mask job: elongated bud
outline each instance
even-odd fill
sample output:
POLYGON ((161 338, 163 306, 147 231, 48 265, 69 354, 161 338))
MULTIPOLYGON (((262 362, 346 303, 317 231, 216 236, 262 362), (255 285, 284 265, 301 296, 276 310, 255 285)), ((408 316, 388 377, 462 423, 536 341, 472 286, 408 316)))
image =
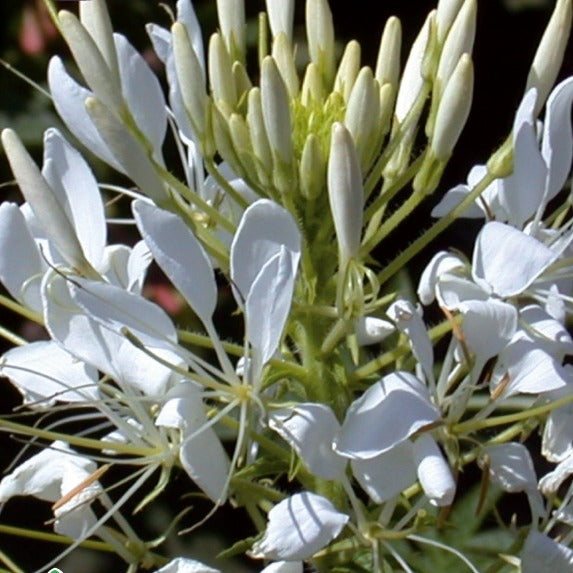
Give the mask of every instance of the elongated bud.
POLYGON ((563 61, 564 53, 569 39, 572 22, 572 0, 557 0, 554 10, 539 45, 529 72, 526 84, 525 93, 534 86, 538 92, 538 98, 535 110, 536 115, 541 110, 555 82, 563 61))
POLYGON ((326 176, 326 162, 321 147, 319 139, 314 133, 308 135, 303 148, 299 168, 299 176, 302 195, 309 201, 313 201, 320 196, 324 188, 326 176))
POLYGON ((64 205, 60 204, 58 198, 27 151, 16 133, 10 129, 4 129, 1 135, 2 143, 13 173, 22 193, 42 227, 54 242, 58 250, 67 263, 84 275, 91 278, 98 278, 99 274, 95 271, 85 257, 80 243, 64 205))
POLYGON ((327 180, 329 199, 338 243, 341 267, 346 266, 347 262, 359 253, 363 221, 363 213, 364 195, 361 170, 358 155, 351 134, 343 124, 337 122, 332 126, 331 144, 327 172, 327 180))
POLYGON ((471 54, 475 38, 477 11, 477 0, 465 0, 454 21, 447 35, 440 57, 436 78, 439 92, 443 92, 445 85, 452 74, 463 53, 471 54))
POLYGON ((311 61, 317 65, 327 87, 330 88, 334 79, 335 69, 335 45, 334 28, 332 14, 329 6, 327 0, 307 0, 306 9, 307 36, 311 61))
POLYGON ((232 62, 226 47, 220 35, 216 33, 210 37, 208 56, 208 63, 210 84, 214 101, 218 105, 223 101, 229 108, 234 109, 237 103, 238 98, 235 83, 232 72, 232 62))
POLYGON ((276 63, 287 88, 289 96, 293 99, 297 97, 300 89, 299 79, 294 58, 292 46, 287 37, 284 33, 279 33, 275 38, 273 42, 272 55, 276 63))
POLYGON ((342 57, 340 61, 334 83, 334 90, 342 94, 344 101, 348 101, 352 89, 360 70, 361 52, 361 46, 357 41, 353 40, 347 44, 342 57))
POLYGON ((391 17, 387 21, 382 34, 374 76, 378 81, 380 85, 389 83, 397 90, 400 71, 400 60, 402 36, 402 30, 400 20, 395 17, 391 17))
POLYGON ((285 34, 290 44, 292 44, 292 38, 294 18, 294 0, 266 0, 266 5, 271 32, 274 38, 283 32, 285 34))
POLYGON ((422 89, 425 81, 422 75, 422 64, 428 43, 430 23, 435 16, 435 10, 429 14, 412 46, 405 65, 400 84, 397 96, 395 112, 397 120, 401 123, 404 119, 411 108, 422 89))
POLYGON ((273 58, 268 55, 263 61, 261 80, 261 99, 264 122, 272 153, 274 158, 285 165, 291 165, 293 161, 292 129, 289 100, 286 87, 273 58))
POLYGON ((465 0, 439 0, 437 7, 437 12, 436 17, 438 41, 441 43, 445 37, 461 7, 465 0))
POLYGON ((86 109, 98 132, 112 153, 123 167, 128 175, 142 191, 158 205, 165 207, 169 207, 169 199, 162 182, 155 170, 146 151, 124 126, 110 112, 103 103, 96 98, 90 97, 85 102, 86 109))
POLYGON ((121 91, 121 87, 115 75, 110 69, 91 35, 73 13, 62 10, 58 16, 63 35, 86 82, 97 97, 120 118, 125 107, 121 91))
POLYGON ((79 7, 80 21, 91 36, 96 44, 118 85, 120 84, 120 77, 117 56, 113 34, 113 30, 107 6, 106 0, 91 0, 88 2, 83 2, 79 3, 79 7))
POLYGON ((449 158, 467 120, 472 103, 473 91, 473 80, 474 76, 472 60, 469 54, 463 54, 447 83, 438 106, 434 132, 430 143, 432 151, 438 159, 445 159, 449 158))
POLYGON ((217 7, 219 23, 221 31, 228 53, 233 61, 237 60, 244 63, 246 51, 246 35, 245 12, 244 0, 217 0, 217 7))
POLYGON ((380 116, 380 88, 377 81, 373 78, 372 69, 365 67, 361 71, 352 89, 345 114, 344 123, 352 135, 363 168, 367 167, 367 157, 372 156, 371 149, 374 137, 379 128, 378 123, 374 120, 380 116))
POLYGON ((315 103, 322 102, 326 99, 326 91, 323 80, 321 76, 317 65, 311 62, 306 68, 301 91, 301 100, 304 106, 308 106, 315 102, 315 103))
POLYGON ((256 172, 255 156, 252 152, 252 145, 248 127, 243 117, 239 114, 233 113, 230 117, 228 122, 229 126, 230 134, 237 156, 242 168, 240 175, 247 174, 251 174, 256 172))
POLYGON ((251 140, 255 155, 258 161, 257 171, 259 178, 263 184, 268 184, 269 173, 272 169, 272 154, 264 122, 262 107, 260 88, 256 87, 250 90, 248 98, 247 123, 249 128, 251 140))
POLYGON ((203 70, 187 34, 185 27, 182 23, 176 21, 171 28, 175 67, 184 106, 198 141, 205 140, 207 120, 206 122, 208 98, 203 70))

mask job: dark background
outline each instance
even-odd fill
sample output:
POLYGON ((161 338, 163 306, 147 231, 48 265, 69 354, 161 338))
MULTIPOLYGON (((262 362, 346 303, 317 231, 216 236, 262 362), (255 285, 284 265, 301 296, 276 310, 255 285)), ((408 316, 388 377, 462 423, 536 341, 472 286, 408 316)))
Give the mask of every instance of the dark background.
MULTIPOLYGON (((482 0, 479 4, 478 30, 474 49, 475 91, 472 113, 455 153, 455 161, 448 166, 438 193, 463 180, 472 165, 485 161, 510 131, 514 112, 522 95, 529 66, 554 2, 539 0, 520 1, 482 0)), ((393 14, 401 18, 404 33, 403 50, 405 57, 413 40, 434 2, 423 0, 388 0, 377 2, 362 0, 331 0, 337 38, 342 44, 355 37, 362 43, 364 63, 374 66, 384 21, 393 14)), ((44 84, 47 62, 54 53, 67 55, 65 44, 33 21, 41 2, 12 0, 0 3, 0 57, 39 83, 44 84)), ((49 126, 59 123, 47 99, 5 69, 0 68, 0 128, 14 127, 40 162, 42 132, 49 126)), ((141 52, 150 52, 150 46, 143 27, 146 22, 154 22, 167 26, 170 20, 155 0, 108 0, 116 30, 126 34, 141 52)), ((217 532, 230 530, 229 523, 234 523, 236 538, 249 534, 241 517, 233 513, 222 512, 213 519, 207 537, 194 533, 184 538, 173 537, 167 546, 170 555, 187 554, 208 561, 222 544, 217 532)), ((57 554, 61 548, 43 542, 0 535, 0 551, 6 552, 26 571, 32 571, 57 554)), ((27 499, 9 502, 0 515, 0 523, 36 527, 51 516, 48 504, 27 499)), ((94 554, 90 553, 59 564, 65 573, 81 570, 85 573, 124 570, 122 564, 107 564, 94 554)), ((435 201, 433 197, 419 212, 406 233, 398 233, 395 238, 397 250, 429 225, 429 211, 435 201)), ((194 5, 204 28, 204 41, 217 28, 215 0, 195 0, 194 5)), ((147 521, 139 525, 149 538, 160 534, 169 524, 171 517, 159 503, 147 521)), ((464 222, 450 230, 441 240, 441 247, 455 244, 463 249, 470 245, 474 227, 464 222)), ((4 469, 22 445, 0 436, 0 465, 4 469)), ((6 413, 19 403, 18 396, 5 380, 0 380, 2 411, 6 413)), ((181 476, 173 482, 170 502, 181 508, 180 496, 185 492, 186 476, 181 476)), ((263 1, 246 0, 248 15, 255 31, 257 13, 265 7, 263 1)), ((30 325, 19 325, 7 311, 0 309, 0 323, 20 330, 30 325)), ((0 151, 0 184, 12 180, 4 155, 0 151)), ((304 1, 297 2, 296 23, 303 38, 304 1)), ((12 186, 0 187, 1 199, 19 200, 17 192, 12 186)), ((573 73, 572 50, 569 50, 560 77, 573 73)), ((223 571, 230 573, 253 570, 244 565, 222 564, 223 571)), ((96 167, 100 180, 111 181, 115 175, 101 165, 96 167)), ((77 2, 59 2, 62 8, 75 10, 77 2)), ((415 261, 414 274, 427 260, 422 257, 415 261)), ((224 539, 223 543, 228 546, 235 539, 224 539)))

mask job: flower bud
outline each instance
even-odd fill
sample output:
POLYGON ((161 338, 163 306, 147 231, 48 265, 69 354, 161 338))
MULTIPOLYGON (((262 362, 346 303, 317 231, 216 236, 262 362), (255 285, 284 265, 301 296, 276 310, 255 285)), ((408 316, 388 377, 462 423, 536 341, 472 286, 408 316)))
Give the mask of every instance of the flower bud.
POLYGON ((445 37, 461 7, 464 0, 439 0, 437 7, 437 12, 436 17, 438 40, 440 44, 445 37))
POLYGON ((453 73, 446 84, 443 94, 438 105, 434 130, 430 144, 432 150, 437 159, 448 159, 459 137, 468 117, 471 106, 473 94, 473 64, 469 54, 463 54, 460 59, 453 73))
POLYGON ((397 90, 400 70, 400 57, 402 37, 402 30, 400 21, 397 17, 392 17, 387 20, 381 39, 374 76, 380 84, 390 83, 397 90))
POLYGON ((206 119, 208 99, 203 70, 187 34, 185 27, 181 22, 175 22, 171 29, 175 68, 184 106, 198 141, 204 140, 206 133, 206 119))
POLYGON ((274 59, 268 55, 263 61, 261 75, 261 100, 264 123, 274 160, 279 162, 286 166, 292 165, 293 161, 292 127, 290 113, 290 105, 287 90, 274 59))
POLYGON ((58 250, 67 263, 89 278, 100 277, 87 260, 68 214, 56 195, 27 151, 16 133, 10 129, 4 129, 1 134, 2 143, 11 168, 22 193, 42 227, 48 231, 58 250))
POLYGON ((214 103, 219 106, 220 102, 224 102, 229 108, 234 109, 238 100, 235 83, 232 72, 232 62, 226 47, 219 34, 215 33, 210 38, 208 54, 208 64, 210 84, 214 103))
POLYGON ((289 97, 293 99, 298 96, 300 85, 292 48, 287 36, 283 33, 279 33, 275 38, 273 42, 272 55, 276 63, 288 91, 289 97))
POLYGON ((375 120, 380 116, 380 94, 378 82, 373 77, 372 70, 365 66, 361 71, 350 94, 345 114, 344 123, 352 135, 362 166, 366 171, 367 165, 367 158, 372 156, 372 145, 380 126, 375 120))
POLYGON ((121 87, 116 77, 109 68, 93 38, 75 15, 62 9, 58 15, 62 33, 87 84, 98 98, 120 118, 125 107, 121 91, 121 87))
POLYGON ((438 96, 442 93, 447 82, 452 74, 463 53, 471 54, 475 37, 477 10, 477 0, 465 0, 454 21, 448 33, 441 53, 436 77, 436 81, 438 88, 438 96))
POLYGON ((357 41, 353 40, 347 44, 340 62, 334 83, 334 90, 342 94, 344 101, 348 101, 353 86, 360 69, 361 47, 357 41))
POLYGON ((80 21, 92 37, 117 83, 120 84, 120 77, 117 56, 110 17, 107 8, 106 0, 92 0, 88 2, 80 2, 79 7, 80 21))
POLYGON ((292 44, 292 37, 294 17, 294 0, 266 0, 266 5, 269 23, 273 37, 275 37, 282 33, 286 35, 288 42, 292 44))
POLYGON ((525 94, 534 86, 538 92, 538 99, 535 111, 536 116, 543 106, 555 82, 562 63, 569 37, 572 23, 572 0, 557 0, 554 10, 539 45, 529 72, 526 84, 525 94))
POLYGON ((335 67, 335 41, 332 14, 327 0, 307 0, 306 7, 307 38, 311 61, 317 65, 326 86, 330 88, 334 79, 335 67))
POLYGON ((249 130, 243 117, 236 113, 232 113, 229 119, 229 129, 232 142, 242 169, 238 174, 240 175, 247 174, 252 174, 256 172, 255 158, 253 153, 249 130))
POLYGON ((250 90, 248 98, 247 123, 249 128, 251 141, 253 146, 254 154, 258 161, 257 166, 257 172, 260 180, 263 185, 267 185, 269 181, 269 172, 272 168, 272 155, 268 138, 264 123, 260 89, 256 87, 250 90))
POLYGON ((351 134, 343 124, 337 122, 332 125, 331 145, 327 171, 327 181, 330 206, 335 228, 338 243, 341 267, 346 266, 347 262, 359 253, 363 221, 363 213, 364 195, 361 170, 358 155, 351 134))
POLYGON ((246 46, 246 33, 244 0, 217 0, 217 9, 220 28, 228 53, 232 61, 236 61, 245 62, 246 46))
POLYGON ((323 80, 321 76, 317 65, 311 62, 311 63, 307 65, 301 91, 301 101, 304 106, 310 106, 313 102, 317 103, 324 102, 326 98, 326 92, 323 80))
POLYGON ((312 202, 321 195, 324 188, 326 171, 326 164, 320 144, 319 139, 316 134, 310 132, 305 142, 302 153, 299 168, 299 177, 302 196, 312 202))

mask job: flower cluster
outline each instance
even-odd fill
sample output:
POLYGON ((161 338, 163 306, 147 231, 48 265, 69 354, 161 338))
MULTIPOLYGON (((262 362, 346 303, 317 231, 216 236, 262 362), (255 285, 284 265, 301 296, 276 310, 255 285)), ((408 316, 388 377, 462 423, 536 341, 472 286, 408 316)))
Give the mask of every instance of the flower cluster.
POLYGON ((139 567, 165 573, 217 571, 189 557, 159 554, 156 541, 143 541, 125 511, 126 504, 144 512, 183 473, 190 490, 210 501, 208 516, 174 510, 173 519, 183 533, 196 529, 224 504, 245 509, 252 522, 247 537, 227 553, 245 552, 265 573, 296 573, 309 563, 316 571, 426 571, 520 567, 522 572, 570 571, 573 566, 573 486, 565 486, 573 470, 573 341, 566 327, 572 306, 572 216, 565 187, 573 159, 573 77, 554 86, 569 37, 572 0, 558 0, 536 54, 510 136, 485 164, 473 167, 466 182, 433 199, 435 223, 403 252, 393 253, 389 238, 437 188, 470 112, 473 89, 473 52, 478 0, 441 0, 425 21, 402 66, 401 22, 392 16, 384 26, 375 68, 362 64, 359 43, 351 41, 339 51, 328 0, 305 0, 306 39, 293 34, 294 0, 268 0, 258 25, 258 61, 247 60, 247 30, 243 0, 217 0, 219 30, 209 38, 207 52, 191 0, 178 0, 170 29, 150 24, 147 33, 166 72, 167 94, 144 60, 123 35, 114 34, 105 0, 79 2, 79 17, 44 0, 82 75, 77 81, 57 56, 48 63, 48 85, 56 110, 72 136, 134 186, 99 185, 88 163, 58 128, 47 129, 40 169, 11 128, 1 132, 2 145, 25 202, 0 204, 0 279, 10 296, 0 296, 1 304, 44 327, 49 339, 29 342, 4 328, 0 332, 14 346, 0 358, 0 372, 22 394, 23 411, 38 415, 38 425, 12 415, 0 419, 0 429, 31 439, 24 455, 0 482, 0 503, 25 494, 52 503, 54 531, 74 540, 58 560, 89 538, 98 538, 135 572, 139 567), (455 219, 484 217, 471 260, 456 251, 431 252, 415 296, 393 289, 395 275, 455 219), (153 260, 196 318, 194 330, 178 328, 172 315, 145 296, 145 277, 153 260), (502 492, 526 494, 529 507, 519 526, 498 516, 495 539, 486 539, 486 522, 502 492), (221 284, 228 286, 243 324, 239 342, 224 341, 214 321, 221 284), (108 243, 108 227, 116 223, 106 202, 110 197, 124 205, 139 241, 132 246, 108 243), (462 476, 471 465, 482 474, 482 488, 463 485, 462 476), (429 329, 422 306, 436 305, 444 321, 429 329), (533 463, 542 456, 555 467, 538 480, 533 463), (390 254, 384 268, 375 263, 374 248, 390 254), (167 162, 166 146, 175 147, 178 164, 167 162), (114 468, 124 468, 120 483, 109 480, 114 468), (541 434, 540 452, 528 437, 541 434))

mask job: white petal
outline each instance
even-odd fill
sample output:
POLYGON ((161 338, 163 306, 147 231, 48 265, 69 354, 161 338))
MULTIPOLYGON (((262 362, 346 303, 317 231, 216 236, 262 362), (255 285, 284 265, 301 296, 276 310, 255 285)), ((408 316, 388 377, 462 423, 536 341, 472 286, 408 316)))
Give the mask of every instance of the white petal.
POLYGON ((551 199, 563 186, 570 172, 573 153, 573 137, 571 123, 571 108, 573 97, 573 78, 569 77, 554 88, 547 101, 546 112, 542 144, 542 153, 548 167, 547 199, 551 199))
POLYGON ((423 427, 434 422, 440 418, 440 413, 430 400, 426 387, 412 374, 405 372, 397 372, 386 376, 372 386, 358 399, 351 404, 347 411, 341 433, 335 442, 335 450, 342 455, 354 459, 369 459, 388 451, 423 427))
POLYGON ((465 338, 470 348, 478 357, 479 363, 483 365, 488 359, 496 355, 509 343, 517 328, 517 311, 514 306, 494 299, 486 301, 471 300, 460 303, 459 308, 464 317, 462 327, 465 338))
POLYGON ((485 224, 480 232, 476 241, 473 259, 473 274, 476 282, 485 281, 492 288, 494 293, 503 297, 510 297, 521 293, 558 257, 554 252, 537 240, 508 225, 494 221, 485 224))
POLYGON ((416 481, 416 467, 413 457, 412 441, 406 440, 388 451, 373 458, 364 460, 358 459, 350 460, 353 473, 360 485, 375 503, 381 503, 397 495, 416 481))
MULTIPOLYGON (((555 409, 551 411, 546 421, 542 439, 542 453, 544 457, 550 461, 555 463, 563 461, 573 454, 573 402, 570 402, 564 406, 555 409)), ((553 400, 558 399, 571 394, 572 389, 570 383, 564 388, 548 393, 547 398, 553 400)))
POLYGON ((571 573, 573 566, 573 550, 553 540, 537 531, 533 530, 529 534, 524 545, 521 555, 521 573, 539 573, 543 571, 551 571, 551 573, 571 573))
POLYGON ((156 75, 152 72, 145 60, 133 47, 124 36, 114 33, 114 39, 117 52, 122 86, 122 92, 132 114, 136 124, 153 148, 155 159, 161 160, 161 150, 167 127, 167 116, 163 92, 156 75))
POLYGON ((125 327, 144 344, 154 347, 173 348, 173 344, 177 339, 175 327, 165 312, 157 305, 136 294, 128 292, 113 285, 76 278, 70 286, 70 292, 74 301, 86 312, 88 316, 112 332, 120 335, 125 327))
POLYGON ((293 266, 296 270, 300 254, 301 244, 300 233, 290 213, 272 201, 266 199, 262 199, 247 207, 235 234, 231 248, 231 278, 238 291, 235 295, 238 304, 242 307, 249 294, 252 284, 264 265, 279 252, 282 246, 286 247, 293 255, 293 266))
POLYGON ((394 325, 388 321, 376 317, 368 316, 358 318, 355 329, 358 344, 364 346, 379 343, 395 331, 394 325))
MULTIPOLYGON (((51 128, 46 131, 44 138, 44 162, 42 172, 57 197, 60 204, 67 210, 84 254, 89 262, 96 268, 101 264, 104 247, 106 243, 106 227, 104 210, 100 192, 97 182, 90 168, 78 151, 71 146, 56 129, 51 128)), ((45 229, 49 233, 51 229, 45 229)))
POLYGON ((198 561, 187 558, 178 557, 178 558, 172 560, 160 569, 155 572, 157 573, 222 573, 218 570, 210 567, 198 561))
POLYGON ((310 557, 338 536, 350 518, 346 515, 337 511, 328 499, 310 492, 303 492, 294 495, 277 504, 268 514, 269 522, 263 538, 253 545, 253 557, 277 560, 302 560, 310 557))
POLYGON ((421 276, 417 292, 420 302, 425 305, 429 305, 435 299, 435 289, 441 275, 445 273, 457 270, 463 270, 464 266, 463 262, 460 258, 445 251, 440 251, 433 257, 424 270, 421 276))
POLYGON ((56 401, 65 402, 78 402, 95 400, 98 396, 97 387, 98 376, 96 370, 87 366, 75 358, 53 341, 39 341, 11 349, 3 356, 0 362, 0 372, 14 383, 23 396, 25 404, 30 403, 40 408, 52 406, 56 401), (70 390, 77 387, 76 391, 70 390))
POLYGON ((306 403, 298 405, 292 408, 287 408, 270 412, 269 417, 269 426, 288 442, 303 461, 312 474, 322 479, 332 480, 340 478, 346 465, 346 460, 337 455, 332 449, 333 439, 340 429, 340 425, 331 409, 323 404, 306 403))
POLYGON ((539 482, 539 487, 541 492, 546 495, 556 494, 561 485, 569 476, 573 474, 573 456, 570 456, 557 465, 553 470, 542 477, 539 482))
POLYGON ((253 350, 254 376, 258 376, 258 371, 276 352, 290 309, 294 287, 296 268, 293 267, 291 254, 282 246, 279 253, 269 260, 258 275, 252 285, 246 303, 245 313, 246 327, 246 338, 251 343, 253 350))
POLYGON ((424 323, 417 308, 411 302, 401 299, 396 301, 388 308, 387 314, 396 324, 397 328, 408 336, 413 354, 420 364, 427 380, 433 380, 433 347, 424 323))
POLYGON ((39 289, 40 278, 47 267, 42 260, 37 246, 29 230, 25 219, 17 205, 13 203, 3 202, 0 206, 0 279, 8 291, 15 299, 36 311, 40 312, 42 308, 39 289), (31 280, 37 275, 37 280, 31 280))
POLYGON ((59 57, 54 57, 49 61, 48 72, 48 83, 56 110, 68 128, 81 143, 105 162, 121 173, 126 172, 107 147, 89 116, 84 105, 87 98, 93 95, 90 91, 81 86, 67 74, 62 62, 59 57))
POLYGON ((191 231, 178 216, 161 209, 144 201, 136 201, 133 205, 133 210, 139 230, 158 264, 190 305, 193 310, 203 322, 210 322, 217 302, 217 289, 213 270, 208 257, 197 239, 191 231))
POLYGON ((156 420, 156 425, 180 429, 182 433, 182 442, 179 455, 183 468, 212 501, 221 503, 225 502, 226 494, 225 487, 229 469, 229 461, 226 453, 220 441, 212 427, 208 425, 199 388, 192 383, 182 383, 175 387, 160 412, 156 420))
POLYGON ((424 434, 414 441, 413 450, 414 459, 417 467, 417 474, 425 494, 429 499, 432 504, 439 507, 451 505, 455 496, 456 486, 449 464, 447 463, 436 442, 429 434, 424 434))

